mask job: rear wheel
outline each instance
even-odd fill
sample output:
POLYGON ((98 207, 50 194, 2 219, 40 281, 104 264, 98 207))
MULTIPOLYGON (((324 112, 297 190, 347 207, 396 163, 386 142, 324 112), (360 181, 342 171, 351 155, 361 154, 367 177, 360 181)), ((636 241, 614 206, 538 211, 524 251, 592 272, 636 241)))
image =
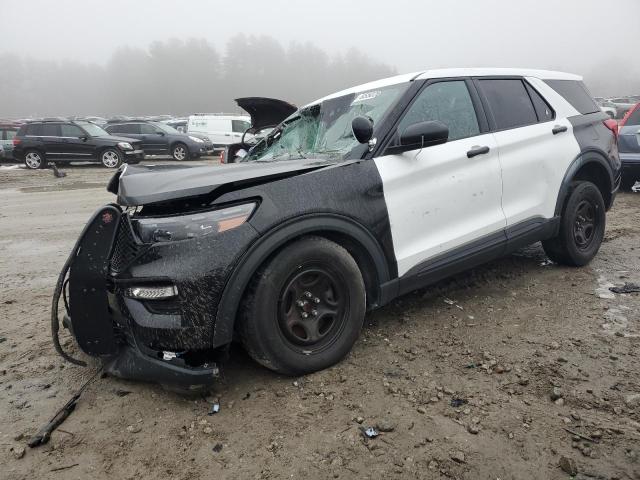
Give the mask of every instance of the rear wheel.
POLYGON ((570 195, 567 200, 562 214, 559 234, 553 238, 542 242, 544 250, 548 257, 555 262, 572 266, 583 266, 589 263, 598 251, 603 240, 606 220, 604 201, 598 188, 591 182, 583 181, 573 183, 570 195))
POLYGON ((26 167, 30 169, 42 169, 46 167, 46 162, 43 154, 39 152, 34 150, 26 151, 24 162, 26 167))
POLYGON ((103 151, 100 156, 101 162, 106 168, 116 168, 120 166, 122 162, 122 156, 120 152, 112 148, 110 148, 103 151))
POLYGON ((349 352, 359 335, 365 315, 365 288, 361 273, 355 261, 344 248, 326 239, 318 237, 306 237, 287 246, 258 271, 249 286, 245 304, 240 313, 239 326, 240 334, 246 350, 255 360, 270 369, 285 374, 294 375, 308 373, 326 368, 338 362, 349 352))
POLYGON ((173 147, 172 152, 172 156, 175 160, 180 161, 187 159, 189 154, 187 146, 181 143, 178 143, 173 147))

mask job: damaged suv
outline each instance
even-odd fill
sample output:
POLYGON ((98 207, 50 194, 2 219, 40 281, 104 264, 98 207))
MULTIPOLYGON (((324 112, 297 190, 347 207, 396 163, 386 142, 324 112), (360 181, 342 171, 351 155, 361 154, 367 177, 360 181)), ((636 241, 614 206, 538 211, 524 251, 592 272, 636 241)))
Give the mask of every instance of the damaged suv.
POLYGON ((60 275, 53 301, 52 322, 57 350, 70 360, 78 363, 58 343, 58 305, 61 295, 69 309, 64 321, 85 353, 103 359, 106 370, 117 376, 187 386, 207 384, 214 379, 232 341, 238 339, 257 362, 279 373, 297 375, 330 367, 345 356, 357 340, 367 311, 381 306, 403 294, 540 240, 550 259, 571 266, 584 266, 597 254, 605 231, 605 211, 611 207, 620 181, 620 164, 613 124, 592 99, 578 76, 555 72, 507 69, 448 69, 397 76, 336 93, 296 110, 246 153, 241 162, 223 166, 123 166, 107 187, 118 201, 98 209, 87 224, 60 275))

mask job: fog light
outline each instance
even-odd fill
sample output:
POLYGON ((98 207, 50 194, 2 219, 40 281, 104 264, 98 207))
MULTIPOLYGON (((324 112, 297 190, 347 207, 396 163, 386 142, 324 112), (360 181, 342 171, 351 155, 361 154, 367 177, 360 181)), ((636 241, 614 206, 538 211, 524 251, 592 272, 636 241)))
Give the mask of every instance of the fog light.
POLYGON ((144 300, 154 300, 170 298, 178 295, 177 287, 173 285, 169 286, 155 286, 135 287, 129 288, 124 291, 124 296, 144 300))

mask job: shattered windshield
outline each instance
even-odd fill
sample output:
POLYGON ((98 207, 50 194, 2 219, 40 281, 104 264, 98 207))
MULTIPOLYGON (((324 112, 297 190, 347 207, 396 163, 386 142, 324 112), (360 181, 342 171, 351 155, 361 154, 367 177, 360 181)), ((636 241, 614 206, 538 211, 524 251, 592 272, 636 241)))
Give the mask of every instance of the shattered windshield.
POLYGON ((354 93, 330 99, 301 109, 287 119, 269 135, 252 148, 245 161, 258 161, 262 162, 322 157, 341 160, 345 158, 358 143, 353 134, 351 126, 352 120, 358 116, 368 116, 374 123, 374 128, 409 85, 405 83, 372 90, 354 93))

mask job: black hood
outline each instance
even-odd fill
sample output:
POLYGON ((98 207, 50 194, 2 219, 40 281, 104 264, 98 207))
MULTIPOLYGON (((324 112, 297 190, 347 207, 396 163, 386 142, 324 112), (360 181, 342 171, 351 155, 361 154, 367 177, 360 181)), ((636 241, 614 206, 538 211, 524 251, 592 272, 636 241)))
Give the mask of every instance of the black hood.
POLYGON ((118 195, 118 203, 123 206, 139 206, 210 194, 222 186, 234 188, 239 188, 308 172, 336 164, 332 161, 305 159, 303 160, 269 162, 271 163, 255 162, 240 163, 221 166, 204 166, 170 165, 140 166, 126 165, 110 180, 107 190, 118 195))
POLYGON ((285 119, 296 111, 297 107, 285 101, 276 99, 260 97, 246 97, 235 99, 236 103, 250 115, 252 127, 249 131, 253 133, 268 127, 273 127, 279 124, 285 119))

